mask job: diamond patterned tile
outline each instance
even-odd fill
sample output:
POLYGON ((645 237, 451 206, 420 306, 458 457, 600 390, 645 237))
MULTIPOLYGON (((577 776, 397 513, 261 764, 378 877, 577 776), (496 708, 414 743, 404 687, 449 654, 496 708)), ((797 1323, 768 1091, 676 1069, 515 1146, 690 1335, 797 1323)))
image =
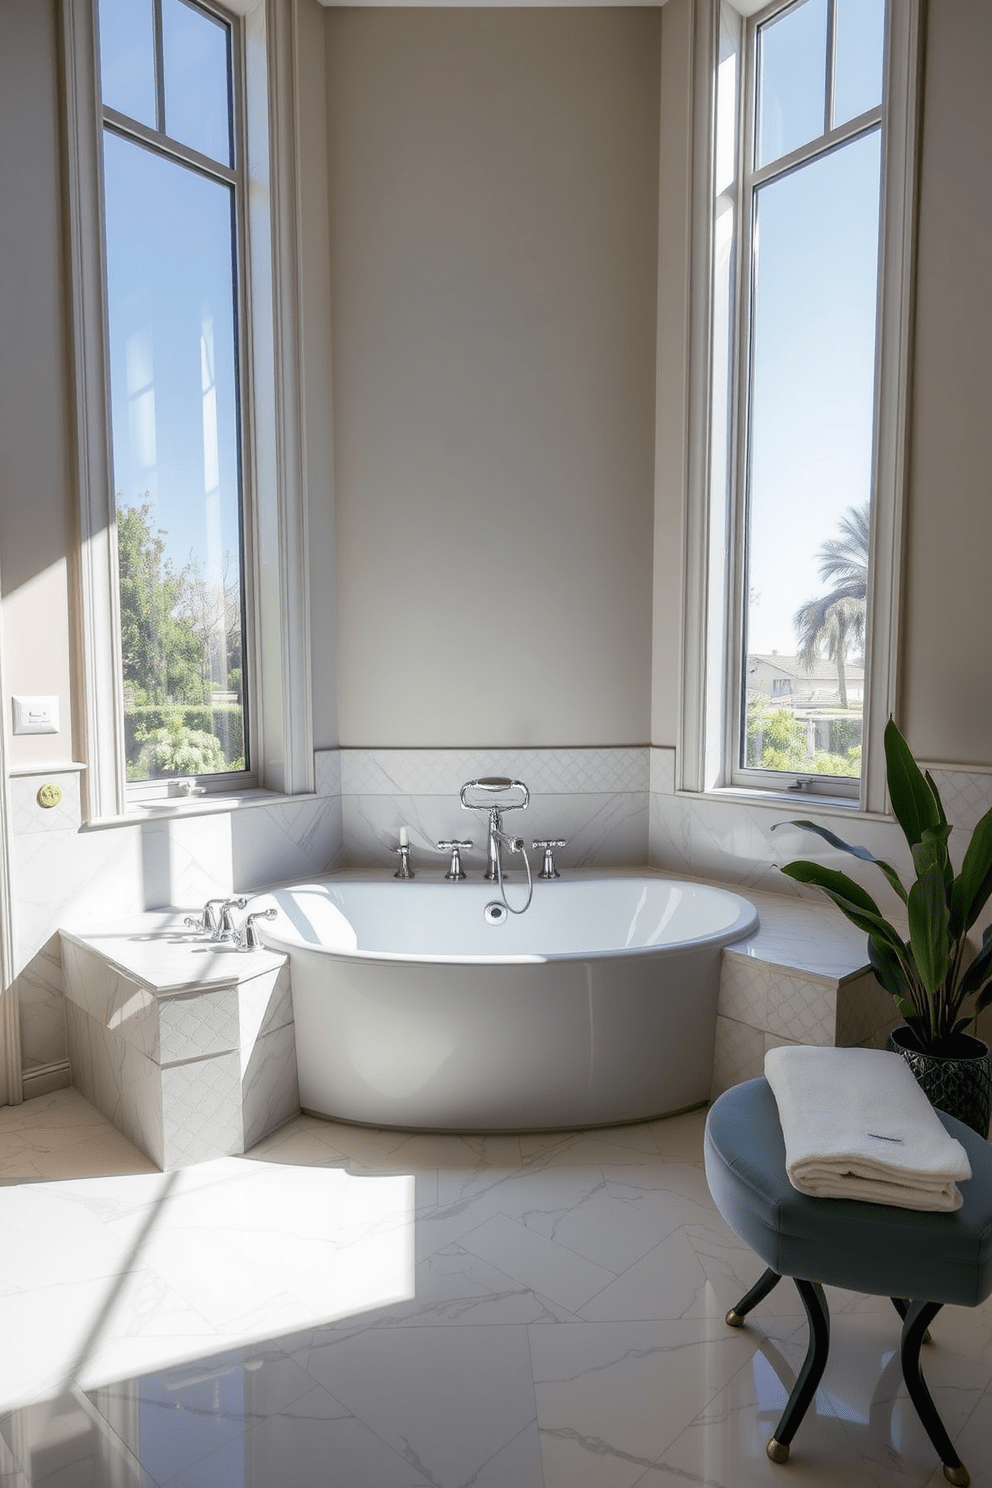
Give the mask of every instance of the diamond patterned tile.
POLYGON ((341 790, 341 751, 336 749, 315 751, 315 792, 321 796, 337 796, 341 790))
POLYGON ((159 1059, 163 1065, 183 1061, 195 1060, 207 1055, 237 1050, 239 1040, 238 995, 237 986, 232 986, 193 996, 181 995, 159 999, 160 1044, 159 1059))
POLYGON ((722 1015, 761 1029, 767 1026, 770 968, 765 964, 746 957, 732 955, 725 951, 722 960, 718 1009, 722 1015))
POLYGON ((737 1084, 761 1075, 763 1071, 765 1046, 765 1035, 763 1031, 718 1015, 717 1019, 711 1099, 737 1084))
POLYGON ((80 789, 78 773, 54 773, 12 777, 9 782, 10 826, 13 835, 53 832, 77 831, 81 820, 80 789), (56 807, 43 807, 38 800, 38 792, 42 786, 50 783, 55 784, 62 790, 62 799, 56 807))
POLYGON ((162 1070, 162 1094, 164 1137, 164 1169, 180 1167, 243 1150, 240 1063, 237 1053, 230 1053, 167 1068, 162 1070))
POLYGON ((970 830, 992 806, 992 772, 959 770, 933 766, 930 771, 940 794, 948 819, 952 826, 970 830))
POLYGON ((670 795, 674 792, 676 753, 674 749, 654 747, 650 751, 650 788, 652 793, 670 795))
POLYGON ((872 1040, 883 1030, 886 1034, 896 1015, 894 1000, 879 984, 871 972, 845 981, 838 991, 836 1041, 839 1047, 860 1045, 872 1040))
POLYGON ((649 750, 638 748, 535 750, 341 750, 342 792, 349 795, 455 795, 467 780, 490 774, 522 779, 534 794, 564 794, 645 791, 649 788, 649 750))
POLYGON ((768 1010, 766 1031, 796 1043, 826 1046, 833 1045, 835 1040, 837 992, 836 982, 793 975, 772 966, 769 971, 768 1010))

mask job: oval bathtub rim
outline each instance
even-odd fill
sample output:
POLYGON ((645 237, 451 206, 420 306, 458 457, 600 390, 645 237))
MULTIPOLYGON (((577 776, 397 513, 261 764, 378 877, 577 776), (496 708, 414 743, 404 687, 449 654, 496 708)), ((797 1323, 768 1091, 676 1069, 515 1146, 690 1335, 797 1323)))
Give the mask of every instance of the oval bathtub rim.
MULTIPOLYGON (((723 929, 665 944, 557 952, 478 955, 402 952, 335 946, 305 940, 291 932, 283 934, 261 921, 258 926, 266 947, 279 952, 308 951, 353 962, 377 964, 394 963, 428 966, 502 966, 586 962, 612 959, 669 958, 709 946, 717 948, 737 944, 760 928, 757 908, 744 896, 731 887, 641 870, 587 871, 574 873, 564 882, 613 882, 649 879, 653 882, 686 885, 706 889, 738 901, 741 907, 736 920, 723 929)), ((402 890, 388 873, 352 869, 274 886, 260 893, 274 893, 326 884, 379 884, 402 890)), ((562 881, 549 885, 553 892, 562 881)), ((443 879, 435 880, 440 890, 443 879)), ((493 933, 499 934, 499 927, 493 927, 493 933)))

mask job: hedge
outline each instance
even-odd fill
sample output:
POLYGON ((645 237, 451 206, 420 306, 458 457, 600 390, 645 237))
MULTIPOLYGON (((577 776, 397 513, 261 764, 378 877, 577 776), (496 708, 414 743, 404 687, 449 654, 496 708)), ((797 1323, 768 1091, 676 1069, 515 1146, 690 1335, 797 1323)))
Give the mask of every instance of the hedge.
POLYGON ((167 727, 178 720, 179 725, 214 735, 220 740, 227 760, 236 760, 244 757, 244 731, 243 710, 240 704, 221 704, 216 706, 204 705, 135 705, 125 709, 126 762, 133 764, 138 758, 143 740, 139 735, 146 736, 154 730, 167 727))

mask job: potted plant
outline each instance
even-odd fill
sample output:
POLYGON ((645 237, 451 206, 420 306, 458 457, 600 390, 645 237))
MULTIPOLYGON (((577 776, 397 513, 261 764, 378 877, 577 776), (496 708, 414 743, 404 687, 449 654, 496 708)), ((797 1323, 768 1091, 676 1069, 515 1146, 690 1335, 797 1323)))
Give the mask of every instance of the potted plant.
POLYGON ((782 871, 797 881, 822 889, 852 923, 868 934, 868 958, 879 983, 893 996, 906 1024, 892 1032, 888 1043, 906 1058, 934 1106, 962 1119, 987 1138, 992 1100, 992 1057, 986 1044, 964 1032, 971 1021, 992 1002, 992 926, 985 930, 982 947, 973 958, 967 937, 992 894, 992 809, 976 825, 959 871, 955 876, 947 848, 951 830, 935 782, 920 770, 894 722, 890 718, 884 733, 888 788, 892 807, 912 854, 916 878, 907 889, 894 867, 862 847, 848 845, 828 829, 804 819, 790 824, 818 834, 833 847, 877 866, 905 906, 909 933, 907 940, 885 917, 872 896, 846 873, 803 859, 784 865, 782 871))

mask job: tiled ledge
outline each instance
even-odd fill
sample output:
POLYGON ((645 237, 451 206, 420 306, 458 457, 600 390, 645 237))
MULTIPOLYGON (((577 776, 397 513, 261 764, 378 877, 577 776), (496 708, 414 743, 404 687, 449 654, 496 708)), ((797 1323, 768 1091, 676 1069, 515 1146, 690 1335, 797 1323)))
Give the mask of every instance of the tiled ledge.
POLYGON ((180 915, 165 913, 142 915, 112 931, 91 935, 62 933, 67 1028, 72 1084, 162 1170, 245 1151, 299 1109, 294 1024, 286 956, 263 950, 244 955, 209 943, 183 928, 180 915))
POLYGON ((748 938, 724 949, 714 1057, 713 1097, 741 1081, 761 1075, 767 1050, 785 1044, 811 1044, 825 1046, 882 1045, 890 1028, 900 1021, 890 996, 880 987, 867 964, 865 936, 848 923, 831 904, 821 900, 779 897, 764 891, 743 890, 759 911, 760 927, 748 938))

